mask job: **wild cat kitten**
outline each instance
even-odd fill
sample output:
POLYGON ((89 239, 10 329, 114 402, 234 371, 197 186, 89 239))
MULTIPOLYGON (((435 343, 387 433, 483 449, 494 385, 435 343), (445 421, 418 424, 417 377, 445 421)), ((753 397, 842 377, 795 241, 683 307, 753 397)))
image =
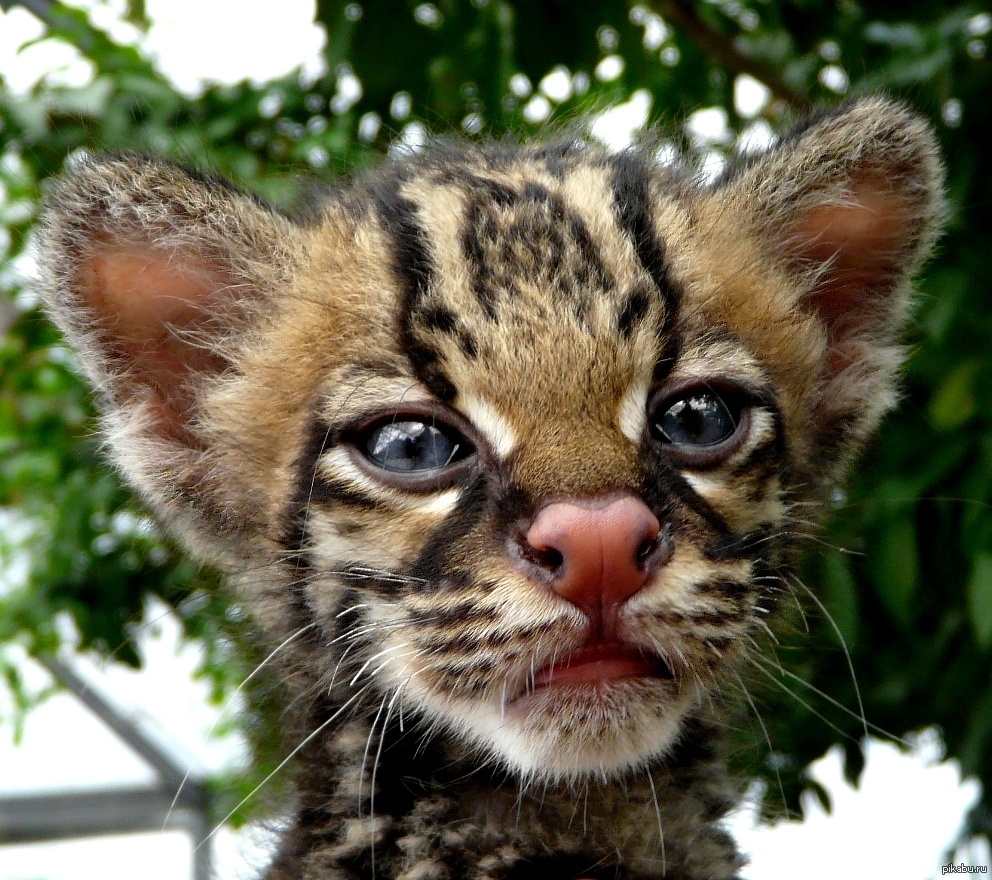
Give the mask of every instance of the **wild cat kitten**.
POLYGON ((292 220, 230 185, 160 161, 127 155, 79 160, 53 188, 39 238, 42 284, 52 310, 101 396, 104 429, 116 464, 194 555, 220 567, 267 636, 287 692, 286 750, 296 750, 296 817, 267 876, 273 880, 589 878, 733 878, 744 863, 719 823, 737 797, 721 765, 717 692, 732 682, 751 637, 784 588, 796 504, 820 500, 891 403, 910 278, 931 246, 941 214, 942 172, 930 128, 898 102, 871 96, 807 121, 762 155, 738 159, 715 184, 703 184, 637 150, 613 154, 583 143, 440 145, 383 167, 334 193, 306 219, 292 220))

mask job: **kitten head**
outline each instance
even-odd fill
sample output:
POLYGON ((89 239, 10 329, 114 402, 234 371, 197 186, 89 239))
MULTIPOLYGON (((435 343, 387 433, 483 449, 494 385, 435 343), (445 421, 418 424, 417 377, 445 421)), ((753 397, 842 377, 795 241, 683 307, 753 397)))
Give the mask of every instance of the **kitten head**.
POLYGON ((133 155, 81 161, 55 185, 41 229, 41 261, 45 296, 102 397, 108 445, 121 470, 194 553, 234 572, 242 594, 274 641, 295 640, 281 652, 304 689, 327 689, 351 713, 371 706, 520 772, 555 777, 619 773, 666 752, 687 716, 725 677, 780 588, 796 502, 820 498, 891 403, 910 278, 929 248, 940 220, 942 179, 933 134, 897 102, 868 97, 804 124, 763 155, 739 161, 714 185, 700 185, 637 151, 612 155, 583 144, 448 146, 390 164, 333 197, 307 222, 294 222, 227 184, 133 155))

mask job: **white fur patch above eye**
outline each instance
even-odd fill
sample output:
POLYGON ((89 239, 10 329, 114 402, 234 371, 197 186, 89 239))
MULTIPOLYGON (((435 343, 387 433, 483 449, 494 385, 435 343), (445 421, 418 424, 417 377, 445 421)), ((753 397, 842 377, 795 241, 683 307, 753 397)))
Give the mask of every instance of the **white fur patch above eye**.
POLYGON ((457 404, 459 408, 483 436, 499 457, 505 458, 512 452, 517 443, 517 436, 509 421, 488 402, 476 396, 467 395, 458 397, 457 404))
POLYGON ((629 386, 620 403, 617 414, 617 421, 622 433, 636 445, 640 442, 647 420, 646 406, 650 383, 649 378, 645 377, 636 381, 629 386))

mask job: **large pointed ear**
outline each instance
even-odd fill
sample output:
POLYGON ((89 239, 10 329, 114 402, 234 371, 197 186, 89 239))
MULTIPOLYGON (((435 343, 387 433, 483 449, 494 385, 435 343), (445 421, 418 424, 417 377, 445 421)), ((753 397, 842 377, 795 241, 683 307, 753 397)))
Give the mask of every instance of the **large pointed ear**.
POLYGON ((732 170, 721 185, 772 263, 783 267, 791 276, 799 307, 816 317, 826 329, 827 346, 823 363, 822 392, 814 428, 841 459, 848 441, 852 448, 870 432, 895 399, 894 378, 903 354, 898 344, 911 296, 910 281, 933 246, 944 217, 943 174, 935 135, 928 124, 902 104, 882 96, 873 96, 847 103, 796 128, 767 153, 732 170))
MULTIPOLYGON (((272 296, 286 285, 297 261, 291 222, 227 184, 169 164, 130 155, 78 161, 51 189, 39 231, 39 265, 42 291, 50 309, 101 396, 105 430, 115 460, 127 476, 161 514, 187 536, 223 532, 223 502, 209 493, 211 467, 209 433, 199 419, 198 405, 204 389, 228 369, 237 343, 272 296)), ((190 542, 207 556, 218 556, 193 537, 190 542)))

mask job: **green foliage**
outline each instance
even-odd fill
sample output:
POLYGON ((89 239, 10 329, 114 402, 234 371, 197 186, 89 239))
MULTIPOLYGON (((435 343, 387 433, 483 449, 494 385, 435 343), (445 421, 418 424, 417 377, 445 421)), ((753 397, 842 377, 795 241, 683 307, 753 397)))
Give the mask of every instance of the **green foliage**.
MULTIPOLYGON (((837 635, 847 644, 869 721, 896 736, 931 723, 941 725, 950 753, 985 783, 986 803, 974 816, 975 828, 992 829, 992 326, 988 266, 992 179, 982 158, 992 140, 988 107, 992 70, 986 55, 992 22, 982 3, 796 0, 775 4, 753 0, 655 0, 634 7, 619 0, 438 0, 434 3, 317 1, 317 17, 327 30, 325 75, 290 75, 275 83, 209 87, 195 99, 182 96, 135 48, 116 44, 77 10, 52 2, 44 36, 76 46, 95 68, 89 84, 73 89, 42 83, 19 96, 0 75, 0 508, 17 509, 29 535, 0 543, 9 555, 17 542, 31 563, 24 585, 0 593, 0 643, 16 641, 39 653, 58 645, 57 614, 71 615, 85 645, 137 664, 127 633, 149 593, 175 606, 189 634, 208 646, 206 669, 221 696, 236 686, 240 673, 229 646, 239 631, 236 611, 220 599, 209 575, 195 569, 158 535, 137 504, 100 462, 88 395, 73 369, 72 357, 39 313, 28 282, 18 273, 45 181, 79 148, 153 150, 244 181, 267 198, 287 205, 298 191, 300 175, 326 180, 373 160, 414 121, 435 131, 528 132, 540 126, 536 86, 555 68, 563 68, 572 82, 568 95, 543 102, 553 122, 567 123, 644 90, 651 98, 649 121, 686 143, 678 122, 696 108, 722 106, 734 133, 754 124, 734 103, 734 87, 743 72, 762 80, 774 94, 760 115, 775 127, 807 105, 833 103, 847 94, 879 88, 905 96, 936 122, 948 157, 952 226, 925 278, 914 326, 904 405, 889 421, 846 497, 837 501, 827 534, 817 533, 803 579, 815 589, 823 610, 795 583, 796 602, 806 610, 747 678, 769 737, 754 723, 741 734, 739 755, 745 771, 781 778, 790 807, 797 805, 803 766, 838 738, 847 744, 852 774, 860 768, 858 695, 837 635), (341 82, 353 74, 362 84, 359 101, 334 100, 341 82)), ((132 2, 129 20, 145 28, 143 3, 132 2)), ((12 693, 23 693, 10 668, 1 667, 12 693)))

